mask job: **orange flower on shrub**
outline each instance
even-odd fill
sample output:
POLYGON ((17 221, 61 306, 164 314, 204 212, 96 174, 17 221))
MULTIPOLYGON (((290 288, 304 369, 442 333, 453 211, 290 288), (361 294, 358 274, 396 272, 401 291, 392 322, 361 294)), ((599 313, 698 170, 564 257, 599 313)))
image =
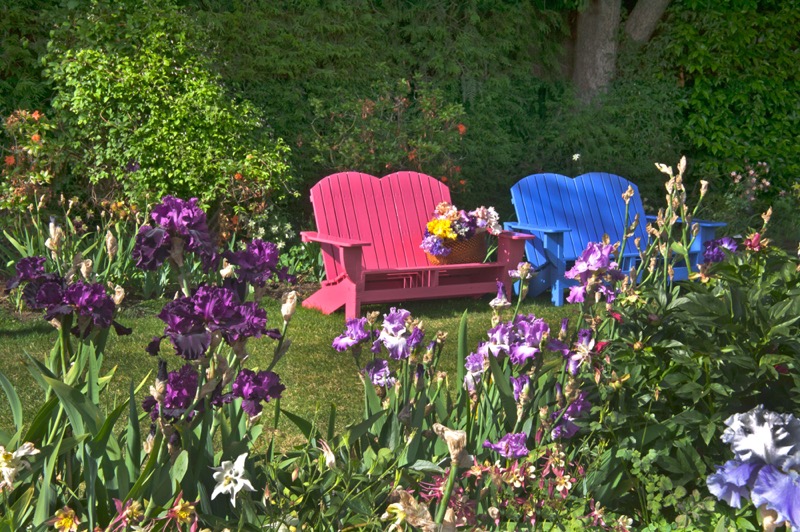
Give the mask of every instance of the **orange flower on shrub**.
POLYGON ((457 126, 458 133, 462 136, 466 134, 467 128, 463 123, 459 123, 457 126))
POLYGON ((5 157, 5 164, 9 166, 13 166, 16 162, 15 158, 13 155, 9 155, 5 157))
POLYGON ((242 180, 243 178, 242 174, 237 172, 237 173, 234 174, 234 179, 238 181, 238 180, 242 180))
POLYGON ((37 121, 44 115, 37 110, 35 110, 31 115, 32 118, 36 121, 37 121))
POLYGON ((41 137, 38 133, 31 136, 31 141, 37 143, 41 141, 41 137))
POLYGON ((442 176, 441 179, 441 180, 443 183, 447 183, 448 182, 448 178, 446 176, 442 176))

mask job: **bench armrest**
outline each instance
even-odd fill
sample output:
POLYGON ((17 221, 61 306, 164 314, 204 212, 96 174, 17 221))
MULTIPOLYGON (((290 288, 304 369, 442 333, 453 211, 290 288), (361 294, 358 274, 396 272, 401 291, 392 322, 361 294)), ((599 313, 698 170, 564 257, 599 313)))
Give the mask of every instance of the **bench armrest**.
POLYGON ((539 231, 547 233, 561 233, 570 232, 571 228, 567 227, 551 226, 534 226, 517 222, 504 222, 504 229, 509 230, 518 231, 528 233, 539 231))
POLYGON ((533 240, 536 238, 535 235, 516 232, 511 231, 507 230, 504 230, 496 235, 500 239, 523 240, 533 240))
POLYGON ((301 234, 301 238, 303 242, 316 242, 324 244, 328 244, 344 248, 370 246, 371 242, 360 241, 322 234, 312 231, 303 231, 301 234))

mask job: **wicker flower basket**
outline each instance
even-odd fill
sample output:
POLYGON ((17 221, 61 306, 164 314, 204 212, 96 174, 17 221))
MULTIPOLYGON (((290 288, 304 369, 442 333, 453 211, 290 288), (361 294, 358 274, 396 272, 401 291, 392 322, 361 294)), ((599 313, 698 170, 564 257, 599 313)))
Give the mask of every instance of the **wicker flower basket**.
POLYGON ((435 265, 460 264, 465 263, 483 262, 486 256, 487 248, 486 233, 478 233, 468 240, 454 241, 444 243, 444 246, 452 251, 446 256, 437 256, 426 253, 430 264, 435 265))

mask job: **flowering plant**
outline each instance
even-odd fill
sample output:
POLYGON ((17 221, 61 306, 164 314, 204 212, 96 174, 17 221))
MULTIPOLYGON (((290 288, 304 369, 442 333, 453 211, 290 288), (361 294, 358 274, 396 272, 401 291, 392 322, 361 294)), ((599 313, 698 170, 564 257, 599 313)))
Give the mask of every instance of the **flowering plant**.
MULTIPOLYGON (((581 428, 588 427, 599 382, 607 381, 605 345, 590 328, 570 332, 568 318, 553 332, 546 321, 532 314, 522 314, 507 301, 501 286, 490 304, 493 310, 492 325, 484 339, 471 354, 466 347, 466 312, 459 327, 457 378, 459 385, 454 398, 447 384, 449 376, 438 366, 446 337, 442 332, 426 342, 423 324, 406 310, 393 307, 380 324, 377 313, 348 321, 344 332, 332 342, 339 352, 351 351, 365 388, 365 428, 370 433, 359 445, 380 444, 400 460, 399 465, 408 464, 407 473, 394 481, 383 518, 393 531, 408 524, 421 529, 451 528, 490 529, 504 523, 522 528, 569 517, 576 526, 600 526, 607 529, 626 530, 627 517, 618 523, 580 487, 586 481, 587 465, 579 451, 582 445, 581 428), (505 321, 501 313, 511 308, 513 315, 505 321), (370 355, 366 365, 362 359, 364 352, 370 355)), ((511 276, 521 280, 523 291, 530 278, 529 264, 522 264, 511 276)))
POLYGON ((475 210, 468 212, 458 209, 453 205, 447 202, 441 202, 436 207, 433 213, 433 218, 426 224, 425 237, 419 247, 431 255, 443 257, 449 255, 451 251, 447 244, 457 241, 462 241, 470 239, 475 235, 487 231, 491 234, 498 234, 501 230, 498 214, 493 207, 480 207, 475 210))

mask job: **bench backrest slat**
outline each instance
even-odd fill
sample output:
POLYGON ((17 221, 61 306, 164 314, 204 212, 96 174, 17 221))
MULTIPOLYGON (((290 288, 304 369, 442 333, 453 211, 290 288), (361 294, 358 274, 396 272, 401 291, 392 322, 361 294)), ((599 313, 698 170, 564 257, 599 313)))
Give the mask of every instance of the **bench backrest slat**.
MULTIPOLYGON (((608 234, 613 243, 621 239, 624 229, 625 203, 621 196, 630 184, 635 193, 630 202, 628 221, 632 221, 635 214, 639 214, 640 222, 632 238, 626 243, 626 255, 635 252, 633 238, 641 237, 643 242, 647 242, 645 214, 637 186, 622 177, 612 174, 596 172, 581 175, 573 179, 559 174, 536 174, 525 177, 514 185, 510 191, 519 222, 535 226, 559 226, 573 229, 564 235, 564 256, 568 261, 580 256, 589 241, 600 241, 604 233, 608 234)), ((528 258, 541 262, 545 259, 530 247, 527 251, 534 256, 528 258)))
MULTIPOLYGON (((325 177, 311 189, 311 198, 317 229, 320 233, 338 237, 369 242, 373 245, 363 247, 363 268, 370 270, 385 270, 429 265, 426 255, 419 247, 423 237, 426 223, 431 219, 435 206, 442 201, 451 201, 448 187, 431 176, 415 172, 397 172, 379 179, 367 174, 355 172, 342 172, 325 177)), ((337 262, 331 246, 323 246, 326 272, 330 280, 344 272, 337 262)))

